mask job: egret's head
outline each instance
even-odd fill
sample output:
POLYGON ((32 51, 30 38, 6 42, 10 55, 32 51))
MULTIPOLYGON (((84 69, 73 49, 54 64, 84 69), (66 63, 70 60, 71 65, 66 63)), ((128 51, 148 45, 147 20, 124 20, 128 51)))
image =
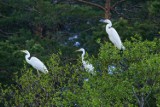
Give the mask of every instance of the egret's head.
POLYGON ((101 19, 100 22, 106 23, 110 24, 112 22, 108 19, 101 19))
POLYGON ((21 50, 21 52, 23 52, 27 54, 29 53, 28 50, 21 50))
POLYGON ((81 48, 78 50, 75 51, 83 51, 81 52, 85 51, 84 48, 81 48))

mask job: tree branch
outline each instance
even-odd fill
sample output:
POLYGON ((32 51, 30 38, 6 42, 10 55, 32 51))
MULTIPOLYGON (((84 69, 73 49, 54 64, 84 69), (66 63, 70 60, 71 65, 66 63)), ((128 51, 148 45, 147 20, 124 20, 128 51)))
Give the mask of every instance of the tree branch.
POLYGON ((144 107, 144 100, 145 102, 144 97, 144 93, 142 93, 141 96, 141 100, 140 107, 144 107))
POLYGON ((12 35, 16 33, 18 34, 20 32, 11 33, 5 32, 1 29, 0 28, 0 33, 6 35, 12 35))
POLYGON ((147 100, 152 91, 152 88, 147 94, 146 98, 145 96, 145 102, 147 100))
POLYGON ((7 35, 12 35, 14 33, 11 33, 5 32, 0 29, 0 33, 7 35))
POLYGON ((111 6, 111 11, 114 7, 115 8, 116 5, 120 4, 120 3, 125 1, 126 0, 121 0, 117 2, 111 6))
POLYGON ((119 13, 118 11, 114 9, 113 11, 115 11, 117 15, 118 13, 118 15, 123 17, 127 19, 130 19, 126 17, 123 13, 119 13))
POLYGON ((134 86, 132 86, 132 90, 134 95, 136 98, 138 102, 139 105, 140 103, 140 101, 134 89, 134 86))
POLYGON ((102 6, 98 4, 86 1, 82 0, 74 0, 80 2, 93 6, 97 7, 105 11, 107 10, 102 6))

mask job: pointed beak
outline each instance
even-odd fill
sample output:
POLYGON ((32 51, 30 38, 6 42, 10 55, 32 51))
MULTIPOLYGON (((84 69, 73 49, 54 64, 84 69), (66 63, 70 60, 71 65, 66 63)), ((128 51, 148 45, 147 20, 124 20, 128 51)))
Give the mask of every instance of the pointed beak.
POLYGON ((24 50, 19 50, 22 52, 24 52, 24 50))
POLYGON ((101 19, 98 21, 104 23, 105 20, 103 19, 101 19))
POLYGON ((79 50, 74 51, 77 52, 81 50, 79 50))

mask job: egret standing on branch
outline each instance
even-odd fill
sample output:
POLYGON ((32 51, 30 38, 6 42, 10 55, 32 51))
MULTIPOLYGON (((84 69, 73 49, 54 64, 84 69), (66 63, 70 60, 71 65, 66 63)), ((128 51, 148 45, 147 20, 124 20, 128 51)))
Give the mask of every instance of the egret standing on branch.
POLYGON ((100 22, 102 22, 107 23, 106 28, 106 30, 107 34, 108 32, 109 38, 114 45, 119 49, 121 50, 125 50, 125 48, 122 43, 120 38, 116 30, 112 27, 112 22, 108 19, 104 19, 106 20, 101 19, 100 22))
POLYGON ((27 63, 28 63, 34 68, 37 70, 38 76, 40 76, 39 71, 40 71, 46 74, 47 72, 48 74, 48 71, 46 67, 43 63, 44 62, 41 62, 38 58, 34 57, 31 57, 29 60, 30 54, 27 50, 22 50, 20 51, 26 53, 25 60, 26 58, 27 63))
POLYGON ((82 63, 86 71, 92 74, 93 75, 95 75, 94 67, 92 66, 93 65, 88 63, 90 62, 84 61, 85 50, 82 48, 81 48, 78 50, 76 51, 82 51, 82 57, 81 55, 82 59, 82 63))

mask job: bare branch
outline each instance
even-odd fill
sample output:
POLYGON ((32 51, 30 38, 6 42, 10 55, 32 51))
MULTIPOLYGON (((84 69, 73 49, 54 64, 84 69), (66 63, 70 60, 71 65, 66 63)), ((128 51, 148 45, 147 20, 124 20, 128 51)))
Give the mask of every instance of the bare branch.
POLYGON ((134 13, 136 13, 136 11, 131 10, 124 8, 123 10, 127 12, 134 13))
POLYGON ((118 11, 114 9, 113 11, 115 11, 117 15, 118 13, 118 15, 123 17, 127 19, 130 19, 126 17, 123 13, 119 13, 118 11))
POLYGON ((107 10, 102 6, 98 4, 86 1, 82 0, 74 0, 80 2, 93 6, 97 7, 105 11, 107 10))
MULTIPOLYGON (((1 38, 8 38, 9 36, 4 35, 0 35, 1 38)), ((1 70, 0 69, 0 71, 1 71, 1 70)))
POLYGON ((140 105, 140 101, 134 89, 134 86, 132 86, 132 89, 133 93, 137 100, 140 105))
MULTIPOLYGON (((12 35, 16 33, 11 33, 5 32, 1 29, 0 28, 0 33, 6 35, 12 35)), ((15 32, 18 33, 20 32, 15 32)))
POLYGON ((12 35, 14 33, 11 33, 5 32, 0 29, 0 33, 7 35, 12 35))
POLYGON ((146 98, 145 96, 145 102, 147 100, 152 91, 152 88, 147 94, 146 98))
POLYGON ((126 0, 121 0, 117 2, 111 6, 111 10, 113 10, 114 9, 116 5, 120 4, 120 3, 125 1, 126 0))
POLYGON ((7 16, 5 16, 0 13, 0 18, 7 18, 7 16))
POLYGON ((145 102, 144 97, 144 93, 142 93, 141 96, 141 100, 140 107, 144 107, 144 100, 145 102))

